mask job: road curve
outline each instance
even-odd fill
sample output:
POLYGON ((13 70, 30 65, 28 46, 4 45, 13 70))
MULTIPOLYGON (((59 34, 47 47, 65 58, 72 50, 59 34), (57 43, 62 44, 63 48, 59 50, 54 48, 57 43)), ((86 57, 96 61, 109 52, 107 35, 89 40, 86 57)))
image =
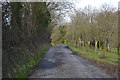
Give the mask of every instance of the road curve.
POLYGON ((50 48, 47 52, 44 57, 36 66, 33 73, 28 77, 31 78, 113 78, 107 74, 106 74, 105 70, 102 69, 95 66, 90 63, 89 62, 88 60, 84 59, 83 58, 76 55, 74 55, 74 53, 69 49, 65 47, 61 46, 57 46, 50 48))

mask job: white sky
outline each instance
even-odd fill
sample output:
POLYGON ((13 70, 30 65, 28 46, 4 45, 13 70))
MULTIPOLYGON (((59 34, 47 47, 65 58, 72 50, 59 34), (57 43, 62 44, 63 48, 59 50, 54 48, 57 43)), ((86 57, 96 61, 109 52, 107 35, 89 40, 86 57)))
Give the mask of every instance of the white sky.
POLYGON ((111 6, 118 8, 118 3, 120 0, 77 0, 76 4, 76 8, 79 9, 80 8, 84 8, 86 6, 91 5, 91 7, 96 7, 98 10, 100 6, 105 3, 109 4, 111 6))
MULTIPOLYGON (((105 3, 111 6, 111 7, 115 7, 118 8, 118 3, 120 0, 76 0, 72 2, 75 3, 76 9, 80 10, 79 9, 81 8, 82 9, 89 5, 93 8, 95 8, 99 9, 102 5, 103 4, 105 3)), ((70 17, 68 16, 66 16, 65 19, 67 22, 71 21, 70 17)), ((73 13, 73 12, 72 11, 72 13, 73 13)))

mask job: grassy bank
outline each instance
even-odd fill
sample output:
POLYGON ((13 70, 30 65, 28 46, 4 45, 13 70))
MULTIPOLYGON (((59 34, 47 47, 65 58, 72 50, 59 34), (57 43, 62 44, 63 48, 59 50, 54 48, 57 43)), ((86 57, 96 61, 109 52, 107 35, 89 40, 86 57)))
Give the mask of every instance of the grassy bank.
POLYGON ((114 77, 114 76, 118 74, 118 59, 117 50, 116 49, 112 49, 111 52, 108 52, 101 49, 99 50, 98 48, 95 54, 94 47, 89 48, 91 47, 80 47, 79 49, 74 47, 70 45, 68 45, 69 48, 79 56, 83 57, 83 58, 87 59, 96 66, 100 67, 106 70, 107 73, 114 77))
POLYGON ((80 55, 85 58, 92 60, 99 62, 97 63, 101 62, 109 64, 116 65, 118 64, 118 58, 117 53, 107 52, 103 51, 105 50, 99 50, 99 48, 95 54, 94 48, 84 47, 79 48, 79 49, 69 45, 68 47, 73 51, 77 53, 79 55, 80 55))
POLYGON ((27 78, 30 73, 31 73, 33 68, 41 59, 51 46, 49 44, 48 46, 44 48, 41 46, 39 50, 35 53, 36 55, 28 59, 29 61, 30 62, 26 64, 22 64, 19 68, 18 66, 16 73, 16 78, 27 78))

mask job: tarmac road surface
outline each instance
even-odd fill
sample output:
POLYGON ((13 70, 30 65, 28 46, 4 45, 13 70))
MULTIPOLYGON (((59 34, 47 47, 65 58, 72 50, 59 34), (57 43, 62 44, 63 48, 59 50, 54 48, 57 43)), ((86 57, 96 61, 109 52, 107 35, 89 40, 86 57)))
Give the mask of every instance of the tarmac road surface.
POLYGON ((67 47, 61 46, 56 46, 51 48, 47 51, 47 52, 44 57, 36 66, 33 72, 29 77, 30 78, 112 78, 111 76, 106 73, 104 69, 95 66, 91 64, 88 60, 84 59, 83 58, 76 55, 69 49, 67 47))

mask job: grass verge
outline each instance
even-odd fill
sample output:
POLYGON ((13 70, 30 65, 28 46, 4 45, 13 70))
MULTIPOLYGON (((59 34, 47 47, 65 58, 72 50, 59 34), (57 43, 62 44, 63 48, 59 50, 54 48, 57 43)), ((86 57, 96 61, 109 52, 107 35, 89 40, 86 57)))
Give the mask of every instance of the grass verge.
POLYGON ((36 55, 30 58, 29 59, 29 63, 27 64, 23 64, 19 67, 17 69, 16 74, 16 78, 27 78, 30 73, 31 73, 34 66, 39 62, 46 52, 46 50, 47 52, 50 47, 51 47, 49 44, 48 46, 44 48, 40 47, 41 48, 37 51, 36 55))
POLYGON ((101 49, 100 51, 99 48, 95 54, 94 48, 84 47, 80 47, 79 49, 74 47, 70 45, 68 45, 69 48, 78 55, 86 59, 87 59, 95 64, 95 65, 103 68, 106 69, 106 72, 111 75, 113 76, 117 74, 118 72, 118 57, 117 53, 107 52, 105 52, 105 51, 101 49))
POLYGON ((79 49, 69 45, 68 47, 73 51, 78 53, 82 56, 88 59, 94 60, 100 62, 108 63, 109 64, 118 65, 118 58, 117 54, 109 52, 104 52, 104 50, 97 50, 96 54, 94 51, 94 50, 87 47, 84 47, 82 50, 81 48, 79 49))

